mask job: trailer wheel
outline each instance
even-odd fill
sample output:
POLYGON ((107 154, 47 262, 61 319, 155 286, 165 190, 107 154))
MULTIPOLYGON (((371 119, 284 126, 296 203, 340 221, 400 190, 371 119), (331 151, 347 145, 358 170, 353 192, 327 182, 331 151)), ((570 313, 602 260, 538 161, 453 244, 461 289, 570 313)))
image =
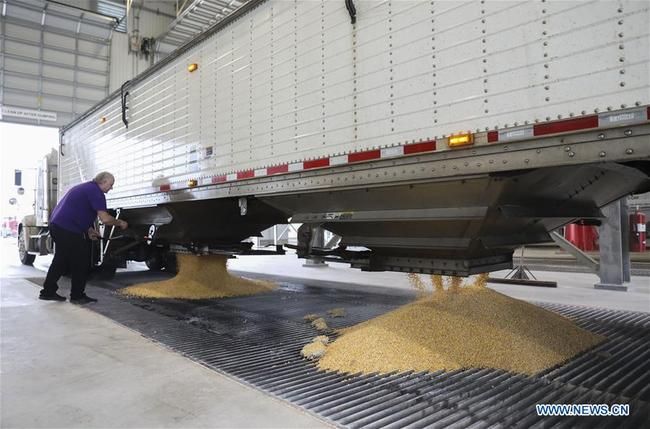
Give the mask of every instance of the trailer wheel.
POLYGON ((18 248, 19 258, 22 264, 25 265, 31 266, 35 260, 35 255, 29 254, 25 248, 24 233, 24 229, 21 228, 18 237, 18 248))
POLYGON ((110 265, 101 265, 97 273, 97 277, 102 280, 108 280, 112 279, 115 275, 117 268, 117 267, 110 265))
POLYGON ((173 274, 177 274, 178 270, 178 266, 177 261, 176 254, 172 252, 168 252, 165 254, 164 261, 164 271, 173 274))
POLYGON ((156 271, 154 272, 161 271, 164 267, 164 261, 163 256, 159 253, 155 253, 152 257, 145 261, 146 266, 148 267, 150 271, 156 271))

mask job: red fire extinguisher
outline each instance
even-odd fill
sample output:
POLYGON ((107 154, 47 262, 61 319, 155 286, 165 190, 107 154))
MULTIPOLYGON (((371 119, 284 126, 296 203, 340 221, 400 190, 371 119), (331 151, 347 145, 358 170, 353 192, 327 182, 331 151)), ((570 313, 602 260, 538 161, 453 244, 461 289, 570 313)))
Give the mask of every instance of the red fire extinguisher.
POLYGON ((634 214, 630 214, 630 252, 646 252, 646 218, 645 214, 641 213, 637 208, 634 214))

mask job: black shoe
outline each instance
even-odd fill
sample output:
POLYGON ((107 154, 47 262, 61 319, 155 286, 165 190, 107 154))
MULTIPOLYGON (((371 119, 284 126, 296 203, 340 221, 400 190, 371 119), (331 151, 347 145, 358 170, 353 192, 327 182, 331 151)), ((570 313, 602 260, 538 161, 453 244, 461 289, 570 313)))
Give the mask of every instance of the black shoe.
POLYGON ((75 298, 71 297, 69 302, 76 304, 85 304, 97 302, 98 300, 94 298, 92 298, 84 294, 80 297, 75 298))
POLYGON ((58 294, 56 292, 52 293, 45 293, 41 292, 39 295, 39 299, 43 300, 54 301, 66 301, 65 297, 58 294))

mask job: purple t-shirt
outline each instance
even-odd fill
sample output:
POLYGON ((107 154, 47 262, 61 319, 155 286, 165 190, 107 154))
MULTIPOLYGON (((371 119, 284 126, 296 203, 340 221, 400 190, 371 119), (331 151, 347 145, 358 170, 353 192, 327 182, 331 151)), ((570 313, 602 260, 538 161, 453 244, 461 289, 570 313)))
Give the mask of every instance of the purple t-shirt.
POLYGON ((76 233, 82 233, 87 231, 93 224, 97 216, 97 211, 103 210, 107 210, 105 196, 103 192, 96 183, 91 181, 77 185, 70 189, 59 202, 53 210, 50 222, 66 230, 76 233))

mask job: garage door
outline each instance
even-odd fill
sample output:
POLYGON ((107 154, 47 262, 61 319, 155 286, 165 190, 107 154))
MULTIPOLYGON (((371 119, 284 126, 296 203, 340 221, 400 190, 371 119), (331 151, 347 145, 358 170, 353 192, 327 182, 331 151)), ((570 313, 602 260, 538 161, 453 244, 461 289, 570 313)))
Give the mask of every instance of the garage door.
POLYGON ((1 14, 0 29, 0 100, 2 121, 41 125, 60 126, 68 123, 108 95, 109 75, 110 39, 118 21, 113 17, 51 1, 31 0, 0 0, 1 14))

